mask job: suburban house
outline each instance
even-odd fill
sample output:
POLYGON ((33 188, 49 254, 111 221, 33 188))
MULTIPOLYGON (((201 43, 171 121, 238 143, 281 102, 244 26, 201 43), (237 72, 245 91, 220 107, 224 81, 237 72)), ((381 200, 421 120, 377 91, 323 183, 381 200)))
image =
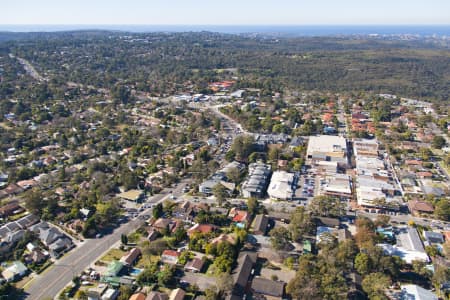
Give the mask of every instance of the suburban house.
POLYGON ((419 216, 423 214, 428 215, 428 214, 432 214, 434 212, 434 208, 432 204, 428 202, 417 200, 412 200, 408 202, 408 207, 410 211, 413 216, 419 216))
POLYGON ((442 233, 430 231, 424 231, 423 233, 426 243, 426 245, 439 244, 443 244, 444 242, 444 236, 442 233))
POLYGON ((214 225, 210 224, 195 224, 195 225, 187 230, 187 234, 190 238, 193 234, 200 233, 205 234, 210 233, 218 229, 218 227, 214 225))
POLYGON ((135 190, 131 190, 124 192, 123 192, 117 195, 120 198, 124 200, 135 202, 139 202, 143 199, 142 198, 144 195, 143 191, 134 189, 135 190))
POLYGON ((230 211, 228 217, 231 218, 234 223, 241 224, 241 227, 245 227, 247 226, 249 221, 250 221, 251 216, 250 215, 247 211, 239 210, 235 207, 233 207, 230 211))
POLYGON ((251 286, 252 292, 254 293, 254 297, 258 298, 259 295, 263 296, 266 299, 283 299, 284 293, 285 283, 280 281, 275 281, 259 277, 253 279, 251 286))
POLYGON ((266 233, 269 221, 269 217, 265 215, 260 214, 255 217, 255 218, 252 225, 253 233, 253 234, 258 235, 265 235, 266 233))
POLYGON ((19 205, 17 201, 13 201, 1 207, 0 208, 0 217, 3 218, 8 217, 12 215, 20 213, 24 211, 24 208, 23 208, 19 205))
POLYGON ((170 232, 174 232, 178 226, 178 222, 174 220, 165 218, 158 218, 152 225, 152 227, 156 229, 157 231, 161 232, 165 230, 169 230, 170 232))
POLYGON ((202 259, 198 258, 195 258, 188 262, 187 262, 184 268, 185 270, 190 272, 197 273, 201 272, 202 269, 204 265, 204 261, 202 259))
POLYGON ((65 234, 55 227, 50 226, 47 222, 42 222, 37 224, 30 227, 30 230, 37 234, 44 245, 48 247, 52 256, 57 257, 61 255, 62 253, 71 249, 74 247, 72 240, 65 234))
POLYGON ((21 262, 19 261, 14 261, 9 267, 5 268, 3 272, 1 273, 3 277, 7 282, 11 282, 19 279, 26 275, 28 271, 27 267, 21 262))
POLYGON ((169 297, 169 300, 183 300, 186 294, 186 292, 180 288, 177 288, 172 291, 169 297))
POLYGON ((236 239, 234 235, 235 234, 220 234, 219 236, 211 240, 211 244, 218 244, 222 242, 227 242, 234 245, 235 243, 236 245, 236 239))
POLYGON ((170 264, 174 265, 178 263, 178 259, 181 253, 173 250, 164 250, 161 256, 161 261, 164 263, 170 264))
POLYGON ((233 270, 232 274, 233 280, 234 286, 233 284, 232 294, 238 296, 242 296, 248 283, 253 267, 256 262, 257 258, 257 253, 245 253, 243 251, 237 261, 237 267, 233 270))
POLYGON ((141 250, 138 248, 134 248, 132 249, 120 259, 120 263, 121 261, 125 266, 130 267, 134 264, 141 254, 141 250))
POLYGON ((169 298, 167 294, 158 292, 156 291, 152 291, 147 295, 146 300, 168 300, 168 298, 169 298))
POLYGON ((132 295, 129 299, 130 300, 146 300, 146 295, 144 293, 140 292, 138 293, 136 293, 132 295))

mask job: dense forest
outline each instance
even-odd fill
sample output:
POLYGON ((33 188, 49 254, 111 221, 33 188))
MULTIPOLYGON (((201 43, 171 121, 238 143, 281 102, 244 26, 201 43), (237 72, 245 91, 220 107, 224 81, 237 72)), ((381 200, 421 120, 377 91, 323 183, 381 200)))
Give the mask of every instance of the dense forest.
POLYGON ((2 79, 0 97, 13 96, 13 81, 4 79, 15 75, 6 71, 15 71, 18 62, 7 55, 11 54, 26 59, 44 76, 50 79, 49 84, 56 86, 70 81, 98 87, 111 88, 118 85, 133 86, 137 91, 150 92, 157 96, 163 93, 180 92, 192 83, 196 92, 204 92, 208 82, 213 81, 219 72, 231 72, 238 77, 240 86, 299 90, 344 91, 373 91, 377 93, 390 93, 404 96, 426 98, 432 100, 445 100, 449 99, 450 63, 450 54, 447 43, 440 44, 422 40, 379 39, 356 37, 314 37, 292 38, 255 37, 204 32, 196 33, 132 33, 92 31, 77 32, 13 34, 9 33, 0 34, 1 73, 2 79))

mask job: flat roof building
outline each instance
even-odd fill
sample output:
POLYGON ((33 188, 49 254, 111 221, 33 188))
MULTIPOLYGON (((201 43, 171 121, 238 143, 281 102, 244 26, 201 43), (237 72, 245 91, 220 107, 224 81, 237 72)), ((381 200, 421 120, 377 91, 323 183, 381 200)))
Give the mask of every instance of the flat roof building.
POLYGON ((338 136, 322 135, 317 136, 310 136, 307 151, 307 158, 315 160, 335 161, 341 163, 347 163, 347 142, 345 138, 338 136))
POLYGON ((285 200, 292 199, 295 193, 294 181, 296 181, 294 173, 290 173, 283 171, 275 171, 272 176, 267 192, 270 197, 274 199, 285 200))

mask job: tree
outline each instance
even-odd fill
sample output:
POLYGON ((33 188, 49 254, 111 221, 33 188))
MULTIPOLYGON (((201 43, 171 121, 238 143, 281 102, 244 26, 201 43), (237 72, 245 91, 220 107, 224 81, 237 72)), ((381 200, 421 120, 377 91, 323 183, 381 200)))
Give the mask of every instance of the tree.
POLYGON ((318 300, 323 298, 320 294, 320 279, 314 276, 318 272, 316 264, 317 261, 315 256, 309 255, 304 255, 300 257, 298 269, 295 276, 288 284, 286 288, 287 293, 291 295, 293 299, 307 299, 318 300))
POLYGON ((154 263, 149 263, 151 264, 146 265, 143 271, 137 276, 137 280, 138 284, 143 285, 148 285, 153 283, 157 280, 157 276, 156 276, 159 270, 158 264, 154 263))
POLYGON ((219 295, 225 295, 225 293, 230 292, 233 287, 233 281, 234 283, 232 276, 228 273, 223 272, 216 276, 216 284, 217 290, 219 295))
POLYGON ((359 274, 364 275, 368 274, 371 270, 371 262, 369 256, 365 253, 361 252, 357 254, 355 258, 355 268, 359 274))
POLYGON ((127 245, 128 243, 128 238, 126 234, 122 234, 121 237, 121 242, 123 245, 127 245))
POLYGON ((432 278, 432 281, 435 286, 439 286, 444 283, 449 281, 450 279, 450 269, 447 268, 443 266, 437 265, 436 264, 436 268, 432 278))
POLYGON ((446 221, 450 221, 450 204, 448 200, 444 198, 443 198, 436 202, 435 209, 434 213, 436 217, 442 220, 446 221))
POLYGON ((295 211, 291 215, 290 223, 289 226, 289 230, 293 241, 297 241, 301 239, 303 235, 311 233, 314 228, 314 224, 312 221, 310 214, 306 212, 304 207, 297 207, 295 211))
POLYGON ((243 137, 242 135, 235 138, 231 147, 231 149, 235 154, 237 159, 240 160, 247 160, 249 155, 253 152, 254 146, 254 139, 253 137, 248 135, 244 136, 243 137))
POLYGON ((253 215, 257 213, 258 211, 259 204, 257 199, 252 197, 247 200, 247 204, 248 212, 250 215, 253 215))
POLYGON ((434 137, 432 141, 432 147, 437 149, 441 149, 445 146, 446 142, 445 138, 439 135, 438 135, 434 137))
POLYGON ((45 206, 44 198, 42 193, 39 189, 35 188, 26 193, 25 198, 25 206, 30 212, 34 214, 39 215, 42 213, 42 210, 45 206))
POLYGON ((236 184, 238 184, 239 183, 241 179, 241 175, 238 169, 234 167, 230 169, 229 169, 226 175, 229 180, 236 184))
POLYGON ((339 200, 339 199, 335 197, 325 196, 318 196, 313 199, 309 205, 309 209, 312 213, 314 215, 333 217, 338 217, 343 215, 345 211, 344 203, 339 200))
POLYGON ((270 240, 272 247, 276 250, 286 250, 290 244, 289 239, 290 241, 290 234, 288 230, 286 228, 282 227, 275 227, 275 228, 271 230, 269 234, 270 236, 270 240))
POLYGON ((223 205, 222 204, 226 199, 228 195, 228 191, 226 187, 220 183, 217 183, 213 188, 213 195, 214 195, 219 206, 223 205))
POLYGON ((121 285, 119 289, 120 293, 119 297, 116 299, 121 300, 128 300, 131 296, 133 292, 131 288, 130 287, 126 285, 121 285))
POLYGON ((211 287, 210 287, 206 289, 205 290, 205 299, 208 300, 217 300, 221 299, 218 294, 215 288, 211 287))
POLYGON ((362 287, 364 291, 368 294, 369 298, 374 299, 387 299, 385 295, 384 294, 384 290, 389 287, 391 281, 390 277, 382 273, 376 272, 378 273, 371 273, 364 277, 363 281, 362 282, 362 287))
POLYGON ((86 291, 82 290, 78 290, 76 294, 75 295, 75 299, 80 300, 86 300, 88 299, 88 295, 87 295, 86 291))
POLYGON ((97 226, 95 216, 94 214, 93 216, 89 217, 86 222, 83 229, 82 234, 85 237, 90 237, 95 234, 96 231, 97 233, 97 226))
POLYGON ((229 150, 225 155, 225 159, 230 162, 231 162, 235 159, 236 155, 236 154, 233 150, 229 150))
POLYGON ((174 278, 174 274, 175 268, 172 266, 166 264, 163 269, 157 275, 158 280, 158 284, 161 286, 165 286, 169 284, 174 278))
POLYGON ((386 215, 384 215, 378 214, 376 219, 374 223, 375 223, 376 226, 382 226, 389 225, 390 220, 390 216, 386 215))
POLYGON ((159 203, 155 206, 154 207, 152 212, 153 218, 157 219, 161 217, 163 214, 163 204, 161 203, 159 203))
POLYGON ((367 218, 358 218, 356 221, 356 227, 357 231, 355 235, 355 240, 357 244, 360 248, 362 248, 368 245, 374 245, 376 240, 375 227, 374 223, 369 219, 367 218))

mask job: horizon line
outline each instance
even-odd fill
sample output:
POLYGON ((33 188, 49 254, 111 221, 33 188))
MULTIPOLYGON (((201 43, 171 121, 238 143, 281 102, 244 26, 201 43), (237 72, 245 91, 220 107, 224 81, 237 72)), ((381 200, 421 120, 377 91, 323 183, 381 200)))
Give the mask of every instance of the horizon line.
POLYGON ((410 23, 394 24, 388 23, 384 24, 378 23, 362 23, 358 24, 352 23, 347 24, 341 23, 316 23, 282 24, 265 23, 251 24, 180 24, 172 24, 132 23, 119 23, 115 24, 111 23, 64 23, 59 24, 53 23, 34 23, 8 24, 4 24, 0 23, 0 26, 450 26, 450 23, 438 23, 434 24, 424 23, 410 23))

